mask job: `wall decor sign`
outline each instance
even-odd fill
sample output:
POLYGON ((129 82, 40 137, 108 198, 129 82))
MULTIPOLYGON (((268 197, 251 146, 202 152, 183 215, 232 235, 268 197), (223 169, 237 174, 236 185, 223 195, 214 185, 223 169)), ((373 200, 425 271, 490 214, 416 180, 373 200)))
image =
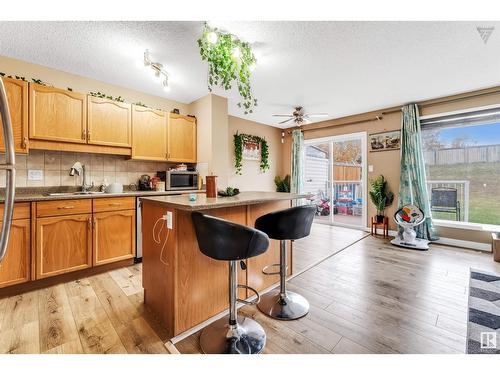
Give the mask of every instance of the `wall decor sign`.
POLYGON ((259 161, 261 157, 260 150, 260 144, 261 143, 250 140, 244 140, 243 143, 243 160, 246 160, 259 161))
POLYGON ((262 173, 266 172, 269 168, 269 150, 267 142, 265 139, 255 135, 243 134, 237 132, 233 137, 235 152, 235 164, 236 174, 241 175, 242 169, 242 160, 260 161, 260 169, 262 173))
POLYGON ((369 142, 370 152, 387 151, 400 149, 401 139, 401 130, 396 130, 394 131, 387 131, 375 133, 369 135, 369 142))

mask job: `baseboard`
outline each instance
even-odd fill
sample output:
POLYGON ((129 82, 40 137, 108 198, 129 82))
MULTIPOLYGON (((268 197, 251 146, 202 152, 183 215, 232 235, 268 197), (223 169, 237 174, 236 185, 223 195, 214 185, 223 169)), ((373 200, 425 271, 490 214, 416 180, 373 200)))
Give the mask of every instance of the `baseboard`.
POLYGON ((432 242, 445 245, 454 246, 462 248, 478 250, 488 252, 492 252, 492 248, 491 244, 468 241, 449 238, 444 237, 440 237, 440 239, 432 242))
MULTIPOLYGON (((462 240, 455 239, 451 238, 441 237, 436 241, 431 242, 434 243, 463 248, 483 251, 488 252, 492 252, 492 248, 491 244, 462 240)), ((394 230, 388 230, 389 236, 396 237, 398 232, 394 230)), ((366 227, 366 231, 370 231, 370 229, 366 227)))

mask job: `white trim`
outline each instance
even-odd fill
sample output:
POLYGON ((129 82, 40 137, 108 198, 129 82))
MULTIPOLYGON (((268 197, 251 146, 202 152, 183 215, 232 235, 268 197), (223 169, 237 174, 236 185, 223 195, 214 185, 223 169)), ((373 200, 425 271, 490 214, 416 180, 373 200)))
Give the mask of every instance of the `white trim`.
POLYGON ((425 120, 430 119, 447 116, 466 113, 477 111, 492 109, 500 109, 500 105, 498 104, 492 104, 494 105, 489 105, 485 106, 475 107, 464 109, 453 111, 445 112, 429 115, 424 116, 420 116, 420 120, 425 120))
POLYGON ((491 232, 500 232, 500 226, 498 225, 486 224, 466 222, 462 222, 447 220, 433 219, 433 223, 438 227, 442 227, 462 229, 474 231, 491 232))
MULTIPOLYGON (((431 246, 433 243, 440 244, 462 248, 469 249, 484 251, 488 252, 492 252, 491 244, 469 241, 454 239, 452 238, 440 237, 439 240, 430 242, 431 246)), ((389 236, 396 237, 398 232, 394 230, 389 230, 388 232, 389 236)), ((367 231, 370 231, 370 228, 366 228, 367 231)))
POLYGON ((333 210, 331 210, 329 222, 325 224, 336 225, 353 229, 364 230, 364 226, 367 221, 367 212, 368 194, 367 187, 368 183, 367 144, 367 131, 359 132, 316 138, 308 139, 304 141, 305 146, 324 143, 328 143, 330 155, 328 176, 329 180, 329 187, 330 199, 333 192, 333 156, 332 143, 360 139, 361 143, 362 161, 361 165, 362 169, 362 195, 363 199, 362 216, 362 220, 360 225, 348 225, 336 222, 333 219, 333 210))
POLYGON ((340 135, 329 136, 318 138, 313 138, 305 140, 304 139, 304 144, 307 145, 315 144, 333 141, 338 141, 339 139, 344 140, 354 140, 360 137, 365 136, 365 141, 367 132, 354 132, 356 133, 351 133, 340 135))
POLYGON ((436 241, 431 242, 431 244, 434 243, 442 244, 452 246, 469 249, 479 250, 481 251, 492 252, 492 248, 491 244, 468 241, 449 238, 444 237, 440 237, 440 239, 436 241))

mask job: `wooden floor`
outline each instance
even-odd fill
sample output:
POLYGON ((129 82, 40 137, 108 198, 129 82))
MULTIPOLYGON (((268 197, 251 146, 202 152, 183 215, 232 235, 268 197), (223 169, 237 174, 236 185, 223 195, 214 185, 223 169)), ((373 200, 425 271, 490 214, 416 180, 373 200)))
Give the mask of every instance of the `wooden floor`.
POLYGON ((163 343, 165 335, 158 323, 143 307, 143 291, 141 285, 141 265, 135 265, 79 280, 7 298, 0 299, 0 353, 167 353, 163 343))
POLYGON ((293 248, 293 272, 298 273, 308 268, 319 261, 340 251, 362 238, 368 235, 365 231, 341 227, 333 227, 329 225, 319 224, 314 223, 309 236, 300 240, 294 241, 293 248))
MULTIPOLYGON (((303 265, 314 260, 322 258, 330 252, 337 254, 291 280, 288 288, 304 295, 311 304, 310 314, 298 321, 282 322, 266 318, 254 307, 245 307, 239 312, 252 316, 263 325, 267 333, 266 353, 459 353, 465 351, 467 288, 470 266, 500 273, 500 264, 493 262, 490 254, 434 245, 429 252, 419 252, 392 247, 383 240, 341 228, 315 224, 311 237, 296 242, 295 249, 303 265)), ((0 353, 166 353, 163 342, 167 337, 157 321, 144 309, 141 282, 141 265, 136 265, 68 283, 0 300, 0 353)), ((183 353, 199 353, 198 333, 176 344, 177 349, 183 353)))
MULTIPOLYGON (((309 300, 311 307, 309 314, 300 320, 284 322, 267 318, 254 307, 243 307, 240 312, 257 320, 265 328, 267 335, 265 353, 465 353, 469 266, 500 273, 500 264, 493 262, 491 254, 436 245, 427 253, 393 247, 384 240, 368 236, 290 281, 289 289, 302 294, 309 300)), ((197 333, 176 344, 177 349, 182 353, 200 353, 197 333)), ((316 239, 308 244, 312 250, 318 246, 316 239)))

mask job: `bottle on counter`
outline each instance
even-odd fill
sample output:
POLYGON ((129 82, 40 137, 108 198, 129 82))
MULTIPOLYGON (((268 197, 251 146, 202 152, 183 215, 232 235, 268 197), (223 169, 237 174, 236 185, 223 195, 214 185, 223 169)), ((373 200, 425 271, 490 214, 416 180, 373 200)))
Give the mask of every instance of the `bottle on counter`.
POLYGON ((206 176, 206 194, 207 198, 216 198, 217 196, 217 185, 216 180, 217 176, 211 175, 210 176, 206 176))

